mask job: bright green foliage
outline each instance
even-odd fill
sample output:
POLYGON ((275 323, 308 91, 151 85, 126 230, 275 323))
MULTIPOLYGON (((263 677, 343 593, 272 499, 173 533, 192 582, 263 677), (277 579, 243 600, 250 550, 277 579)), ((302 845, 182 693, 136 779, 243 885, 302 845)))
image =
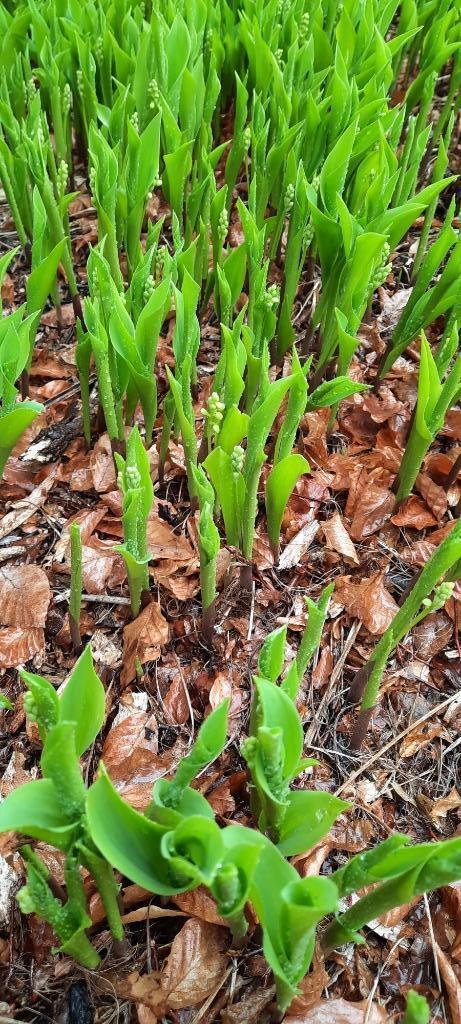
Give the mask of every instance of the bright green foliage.
MULTIPOLYGON (((458 880, 461 874, 461 839, 410 847, 408 836, 393 835, 373 849, 354 857, 328 878, 301 878, 287 857, 308 850, 328 832, 337 814, 348 805, 328 794, 304 790, 289 791, 287 815, 291 822, 278 846, 260 832, 239 825, 217 826, 210 803, 190 784, 222 752, 226 739, 229 702, 224 702, 206 718, 188 755, 180 761, 172 780, 158 779, 150 806, 144 816, 122 800, 101 764, 98 778, 86 792, 77 758, 92 744, 104 720, 104 692, 93 668, 89 647, 78 661, 60 698, 47 680, 22 671, 28 690, 24 707, 38 726, 44 746, 41 765, 44 778, 14 790, 0 805, 0 831, 14 830, 64 850, 66 895, 62 899, 44 864, 28 846, 24 851, 28 874, 27 884, 18 896, 23 913, 35 912, 51 924, 59 940, 59 949, 91 970, 100 960, 85 931, 90 925, 79 864, 90 872, 101 895, 114 939, 123 935, 117 904, 117 889, 112 868, 155 894, 166 897, 204 885, 210 890, 236 941, 241 941, 247 928, 245 904, 251 902, 262 926, 264 955, 275 976, 278 1006, 284 1013, 312 961, 317 924, 326 916, 338 911, 339 898, 370 886, 374 888, 328 926, 322 940, 326 950, 349 941, 364 941, 358 931, 376 916, 428 890, 458 880)), ((307 763, 298 763, 303 741, 300 723, 287 691, 277 681, 283 668, 286 628, 269 635, 260 653, 258 685, 252 716, 259 715, 258 733, 272 734, 276 744, 262 740, 262 755, 269 751, 270 759, 263 764, 265 792, 274 781, 272 754, 277 745, 272 715, 277 712, 280 731, 291 744, 278 760, 291 777, 307 763), (271 690, 285 699, 278 703, 270 697, 271 690)), ((320 618, 325 612, 328 595, 325 591, 316 609, 320 618)), ((424 1011, 411 1000, 407 1012, 424 1011)), ((319 627, 315 620, 309 647, 319 627)), ((423 1015, 409 1020, 426 1020, 423 1015)))
POLYGON ((411 989, 408 993, 405 1013, 401 1024, 429 1024, 430 1018, 430 1010, 426 999, 415 991, 411 989))
POLYGON ((279 551, 280 531, 284 511, 290 496, 297 482, 304 473, 308 473, 310 469, 309 462, 300 454, 290 454, 277 463, 269 473, 266 483, 266 510, 269 541, 277 561, 279 551))
MULTIPOLYGON (((457 877, 461 863, 461 839, 454 839, 443 842, 422 844, 414 846, 403 845, 382 856, 380 847, 372 851, 372 862, 368 869, 367 854, 360 856, 360 887, 379 885, 356 902, 351 909, 340 915, 327 929, 322 941, 325 948, 330 949, 350 941, 364 942, 358 931, 370 918, 370 910, 377 918, 397 905, 410 902, 414 897, 431 889, 450 884, 457 877)), ((345 870, 354 870, 354 857, 345 870)))
POLYGON ((81 648, 80 631, 80 620, 82 589, 82 544, 80 528, 77 522, 72 522, 70 529, 70 564, 71 572, 69 606, 69 615, 72 643, 79 654, 81 648))
POLYGON ((117 888, 111 868, 103 859, 88 835, 85 813, 85 789, 79 759, 94 741, 103 723, 105 714, 105 696, 103 687, 93 668, 91 649, 87 647, 77 662, 60 697, 46 679, 22 670, 20 674, 27 688, 24 704, 27 714, 37 725, 43 745, 41 764, 43 778, 26 784, 11 792, 0 806, 0 831, 14 830, 65 852, 65 875, 67 901, 63 904, 50 887, 48 869, 30 849, 25 849, 28 880, 18 897, 23 913, 37 913, 51 924, 61 943, 60 948, 86 967, 96 968, 100 958, 85 933, 90 924, 79 864, 91 872, 100 892, 114 937, 120 940, 123 931, 117 904, 117 888))
POLYGON ((431 443, 444 424, 446 413, 461 397, 461 354, 457 357, 451 370, 443 382, 424 332, 421 337, 421 354, 416 408, 409 435, 397 478, 396 491, 397 501, 401 501, 410 494, 426 454, 431 443))
MULTIPOLYGON (((21 436, 44 408, 36 401, 16 401, 18 393, 15 383, 29 362, 30 356, 30 334, 35 317, 33 315, 23 319, 24 307, 19 307, 16 311, 0 320, 0 479, 9 456, 21 436)), ((0 284, 2 281, 7 268, 17 250, 10 250, 0 259, 0 284)))
MULTIPOLYGON (((410 592, 387 629, 380 639, 367 663, 359 672, 351 689, 351 695, 354 700, 362 699, 361 714, 365 720, 365 730, 372 710, 376 703, 383 674, 389 654, 413 627, 429 614, 442 608, 451 595, 454 583, 459 576, 461 564, 461 521, 458 520, 448 535, 443 539, 421 571, 410 592)), ((364 737, 359 721, 353 740, 354 745, 360 745, 364 737)))
POLYGON ((313 759, 302 760, 303 742, 302 724, 294 702, 298 688, 310 659, 318 646, 331 590, 327 594, 323 594, 318 605, 311 602, 312 610, 301 643, 299 659, 293 662, 281 684, 277 685, 285 661, 286 627, 282 627, 268 636, 260 652, 258 663, 258 675, 253 678, 254 689, 250 721, 250 734, 241 750, 248 764, 252 779, 250 790, 252 811, 260 829, 267 833, 285 855, 294 855, 308 846, 315 845, 317 839, 347 804, 330 795, 290 789, 290 784, 299 773, 316 763, 313 759))
POLYGON ((122 520, 124 535, 124 543, 115 548, 123 557, 127 570, 130 592, 132 613, 135 618, 140 611, 142 593, 149 590, 148 562, 150 557, 148 552, 147 533, 148 518, 153 504, 154 491, 150 473, 149 457, 143 445, 138 428, 134 427, 128 436, 126 448, 126 460, 116 452, 115 457, 118 474, 118 483, 123 495, 123 507, 122 520))
MULTIPOLYGON (((461 243, 451 225, 454 214, 454 203, 451 202, 443 225, 422 261, 410 295, 392 335, 388 350, 384 355, 380 368, 380 376, 384 375, 390 368, 398 357, 418 334, 442 314, 448 315, 460 298, 461 243), (437 283, 430 287, 432 279, 439 274, 437 283)), ((456 349, 458 344, 456 336, 456 349)))

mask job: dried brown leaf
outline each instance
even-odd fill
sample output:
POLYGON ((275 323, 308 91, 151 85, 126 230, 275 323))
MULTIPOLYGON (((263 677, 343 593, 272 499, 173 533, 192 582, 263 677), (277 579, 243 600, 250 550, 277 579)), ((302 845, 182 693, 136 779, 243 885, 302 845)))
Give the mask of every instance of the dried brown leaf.
POLYGON ((298 986, 300 991, 298 996, 296 996, 290 1005, 287 1018, 289 1020, 293 1017, 301 1017, 317 1005, 320 999, 322 992, 328 984, 329 980, 328 972, 326 972, 323 958, 320 953, 315 953, 312 966, 309 972, 298 986))
POLYGON ((52 466, 50 471, 45 479, 25 498, 15 502, 11 510, 2 517, 0 521, 0 539, 4 538, 11 532, 15 531, 26 522, 41 508, 54 484, 57 470, 55 466, 52 466))
POLYGON ((420 530, 437 524, 437 520, 428 509, 425 503, 415 495, 411 495, 403 501, 398 510, 391 518, 391 522, 395 525, 401 527, 409 527, 420 530))
POLYGON ((354 545, 344 525, 341 515, 337 511, 329 520, 321 524, 324 535, 327 548, 335 551, 342 555, 348 560, 359 565, 359 559, 354 545))
POLYGON ((209 924, 218 925, 225 925, 223 919, 218 915, 215 902, 208 893, 205 887, 201 886, 194 890, 175 895, 171 900, 176 906, 189 917, 196 918, 209 924))
POLYGON ((440 947, 436 943, 436 948, 437 960, 441 976, 447 991, 449 1006, 453 1024, 457 1024, 461 1019, 461 985, 457 975, 451 962, 440 947))
POLYGON ((126 686, 136 675, 136 658, 142 664, 148 661, 156 660, 160 655, 161 647, 168 642, 169 630, 168 624, 161 612, 159 603, 151 602, 140 614, 136 619, 125 627, 124 634, 123 667, 120 680, 122 686, 126 686))
POLYGON ((150 770, 158 752, 158 740, 157 723, 155 718, 152 714, 138 712, 125 718, 110 730, 103 747, 102 756, 104 763, 113 782, 117 784, 122 783, 126 784, 135 782, 139 777, 144 777, 150 770))
POLYGON ((384 1008, 372 1003, 371 1011, 368 1000, 353 1003, 340 998, 321 1000, 306 1013, 294 1016, 286 1016, 287 1024, 334 1024, 371 1024, 389 1024, 389 1018, 384 1008))
POLYGON ((186 922, 173 941, 170 953, 162 973, 161 986, 167 1008, 176 1010, 197 1005, 215 991, 224 977, 227 964, 227 958, 224 952, 227 940, 227 931, 219 926, 206 923, 196 918, 192 918, 186 922))
POLYGON ((400 746, 399 751, 400 756, 405 758, 414 756, 417 752, 425 747, 442 732, 442 726, 432 723, 425 723, 407 735, 400 746))
POLYGON ((384 584, 385 572, 378 572, 370 578, 354 583, 349 575, 336 578, 335 591, 335 599, 344 606, 348 614, 361 620, 371 634, 382 634, 387 628, 398 610, 398 606, 384 584))
POLYGON ((312 520, 305 525, 292 539, 283 550, 278 563, 278 568, 282 570, 291 568, 299 563, 313 542, 319 529, 319 522, 316 520, 312 520))
POLYGON ((353 540, 359 541, 378 531, 391 515, 395 506, 395 497, 389 488, 380 483, 370 479, 367 484, 361 480, 361 485, 358 492, 350 530, 350 535, 353 540))
POLYGON ((448 501, 445 488, 442 487, 435 483, 427 473, 420 473, 417 478, 415 486, 425 501, 428 507, 435 517, 437 521, 441 521, 447 510, 448 501))
POLYGON ((44 570, 35 565, 8 565, 0 568, 0 626, 15 626, 39 628, 44 627, 51 598, 51 592, 49 582, 44 570))
POLYGON ((0 629, 0 668, 17 667, 25 663, 43 650, 45 645, 43 629, 23 629, 20 627, 6 627, 0 629))
POLYGON ((445 818, 449 812, 458 808, 461 806, 461 797, 456 788, 454 786, 448 795, 435 801, 432 806, 431 813, 432 820, 436 821, 440 818, 445 818))
POLYGON ((228 1006, 222 1013, 222 1024, 260 1024, 263 1012, 275 996, 275 985, 268 988, 262 988, 247 995, 242 1001, 228 1006))
POLYGON ((113 490, 116 484, 116 479, 114 462, 110 440, 107 434, 103 434, 97 441, 90 454, 89 461, 89 466, 92 477, 93 487, 99 494, 113 490))
POLYGON ((453 630, 453 626, 449 618, 442 612, 429 615, 426 619, 415 627, 412 636, 414 653, 416 657, 424 661, 429 661, 433 656, 446 649, 452 635, 453 630))

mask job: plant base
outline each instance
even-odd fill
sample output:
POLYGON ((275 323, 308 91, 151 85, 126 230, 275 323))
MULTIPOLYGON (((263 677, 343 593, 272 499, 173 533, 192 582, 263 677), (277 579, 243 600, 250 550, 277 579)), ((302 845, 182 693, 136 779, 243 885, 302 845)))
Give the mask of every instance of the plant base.
POLYGON ((210 645, 212 644, 214 635, 216 618, 216 598, 208 607, 203 609, 202 620, 202 634, 206 643, 210 645))
POLYGON ((242 590, 251 591, 253 583, 253 567, 251 563, 246 563, 241 565, 240 570, 240 585, 242 590))
POLYGON ((82 649, 82 643, 79 624, 69 610, 69 623, 71 639, 74 652, 77 656, 81 653, 82 649))
POLYGON ((352 703, 356 704, 360 702, 362 698, 372 670, 372 666, 370 662, 367 662, 364 666, 357 671, 349 689, 348 700, 352 703))
POLYGON ((354 725, 350 741, 350 745, 351 749, 358 750, 362 747, 366 737, 368 729, 375 707, 361 710, 354 725))

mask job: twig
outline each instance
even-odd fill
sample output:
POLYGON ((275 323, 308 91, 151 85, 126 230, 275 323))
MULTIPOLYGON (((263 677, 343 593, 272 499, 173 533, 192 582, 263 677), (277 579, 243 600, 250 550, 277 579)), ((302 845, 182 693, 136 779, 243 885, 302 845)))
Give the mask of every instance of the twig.
MULTIPOLYGON (((106 595, 82 594, 82 601, 85 601, 95 603, 100 603, 122 605, 131 605, 130 597, 116 596, 106 595)), ((55 603, 61 603, 69 600, 70 590, 68 589, 55 595, 55 603)))
POLYGON ((411 724, 396 737, 390 741, 370 758, 347 779, 334 794, 338 797, 345 789, 378 760, 390 749, 406 736, 431 717, 461 698, 461 694, 456 692, 411 724))

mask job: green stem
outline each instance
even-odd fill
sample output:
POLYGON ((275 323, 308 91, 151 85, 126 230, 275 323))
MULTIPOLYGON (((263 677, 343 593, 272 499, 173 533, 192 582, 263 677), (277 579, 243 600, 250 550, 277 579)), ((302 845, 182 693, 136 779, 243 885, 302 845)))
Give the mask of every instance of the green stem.
POLYGON ((16 200, 14 191, 4 158, 0 154, 0 178, 2 182, 5 194, 12 213, 17 233, 23 248, 25 248, 28 242, 28 238, 19 209, 16 200))
POLYGON ((71 635, 73 646, 76 653, 81 651, 80 621, 82 589, 82 543, 79 523, 73 522, 70 527, 71 577, 70 585, 69 616, 71 635))
POLYGON ((111 934, 116 941, 121 941, 124 937, 124 930, 118 902, 119 890, 112 868, 104 859, 85 847, 82 851, 82 862, 93 877, 102 900, 111 934))
POLYGON ((65 234, 62 221, 59 215, 56 200, 53 193, 49 177, 45 171, 42 192, 42 197, 48 217, 53 236, 54 244, 65 238, 67 243, 62 256, 62 262, 66 275, 70 292, 72 297, 77 296, 78 292, 77 284, 73 269, 69 237, 65 234))
POLYGON ((398 879, 393 879, 374 889, 359 900, 347 911, 336 919, 327 929, 322 939, 322 946, 325 952, 329 952, 351 941, 358 940, 357 932, 369 922, 380 917, 385 913, 405 903, 411 899, 413 890, 412 881, 413 872, 409 872, 398 879))

